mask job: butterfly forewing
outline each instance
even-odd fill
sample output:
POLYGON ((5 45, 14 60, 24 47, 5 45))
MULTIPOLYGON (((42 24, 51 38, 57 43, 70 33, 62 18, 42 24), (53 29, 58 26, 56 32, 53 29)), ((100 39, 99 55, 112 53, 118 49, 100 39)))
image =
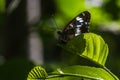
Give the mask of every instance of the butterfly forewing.
POLYGON ((83 12, 78 15, 72 20, 67 24, 62 32, 58 32, 60 41, 65 42, 66 42, 71 39, 75 37, 76 36, 80 35, 81 33, 85 33, 89 32, 90 16, 91 17, 90 13, 87 11, 85 11, 83 12))

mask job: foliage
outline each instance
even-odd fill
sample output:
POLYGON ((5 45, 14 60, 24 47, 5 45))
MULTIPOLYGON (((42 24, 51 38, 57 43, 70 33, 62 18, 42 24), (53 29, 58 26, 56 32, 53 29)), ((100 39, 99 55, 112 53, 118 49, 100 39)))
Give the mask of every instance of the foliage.
POLYGON ((47 73, 46 72, 42 67, 38 66, 35 67, 35 68, 30 71, 27 79, 29 80, 34 79, 39 79, 43 78, 43 79, 47 77, 47 73))
MULTIPOLYGON (((119 60, 120 61, 119 55, 120 51, 119 52, 120 38, 120 25, 119 27, 120 21, 120 14, 119 16, 120 11, 119 11, 120 6, 119 4, 120 0, 54 0, 55 2, 55 6, 54 6, 56 10, 55 14, 51 14, 54 15, 55 20, 56 21, 45 24, 47 23, 42 24, 43 27, 40 26, 40 30, 45 32, 44 33, 50 34, 49 35, 43 35, 43 42, 44 41, 48 40, 48 43, 47 42, 44 42, 45 46, 47 46, 48 44, 53 42, 53 45, 51 45, 49 45, 50 47, 49 48, 47 47, 47 50, 44 51, 48 51, 44 54, 47 54, 47 58, 48 56, 52 56, 52 57, 56 54, 48 55, 53 52, 50 52, 49 53, 48 49, 52 50, 51 47, 51 46, 54 46, 54 44, 55 44, 53 40, 50 41, 49 39, 45 38, 44 38, 45 37, 49 37, 49 36, 54 34, 56 30, 56 28, 59 29, 64 29, 65 25, 70 21, 77 15, 81 12, 88 10, 91 14, 91 18, 90 31, 100 34, 102 36, 109 46, 109 51, 110 55, 108 57, 106 64, 107 67, 113 72, 117 75, 119 76, 120 68, 119 60)), ((67 52, 60 53, 60 58, 63 59, 63 62, 68 62, 68 60, 70 64, 77 63, 81 61, 82 60, 78 60, 75 55, 70 54, 70 56, 67 55, 69 55, 69 49, 68 48, 67 52), (68 54, 64 54, 67 53, 68 53, 68 54), (62 57, 61 55, 62 53, 62 57)), ((50 20, 51 19, 46 19, 49 21, 45 21, 47 22, 51 21, 50 20)), ((66 49, 64 45, 63 49, 66 49)), ((43 34, 42 32, 39 34, 43 34)), ((75 51, 76 49, 72 50, 75 51)), ((72 43, 71 43, 71 44, 75 45, 72 43)), ((68 45, 67 43, 66 47, 68 45)), ((82 48, 84 46, 83 44, 82 48)), ((63 64, 66 65, 66 63, 63 64)), ((78 50, 81 51, 83 50, 78 50)), ((96 55, 97 57, 97 52, 96 55)), ((58 55, 57 58, 59 57, 58 55)), ((49 59, 48 62, 50 61, 49 59)), ((80 47, 81 45, 78 47, 80 47)), ((72 51, 71 53, 73 53, 72 51)), ((107 55, 105 56, 107 57, 107 55)), ((100 57, 102 57, 101 55, 100 57)), ((54 61, 56 61, 55 59, 54 61)), ((106 46, 107 48, 107 45, 106 46)), ((69 47, 70 49, 70 46, 69 47)), ((58 63, 59 65, 59 62, 58 63)), ((104 66, 104 63, 103 64, 104 66)))
POLYGON ((92 60, 98 63, 99 63, 99 64, 104 66, 104 64, 105 64, 108 53, 108 46, 107 45, 101 37, 101 36, 91 33, 86 33, 83 35, 81 35, 77 37, 72 40, 66 45, 66 49, 73 53, 77 54, 78 55, 92 60))
POLYGON ((31 71, 28 76, 28 78, 28 80, 32 79, 29 77, 30 75, 31 77, 31 73, 33 77, 32 78, 33 79, 38 79, 38 77, 35 76, 39 76, 39 78, 48 80, 56 80, 60 79, 65 80, 74 80, 72 79, 79 80, 83 80, 81 79, 90 80, 109 80, 107 79, 112 80, 119 80, 116 76, 107 69, 104 65, 106 61, 108 53, 108 47, 106 43, 104 41, 100 36, 93 33, 86 33, 81 35, 77 37, 76 37, 68 42, 66 45, 62 45, 63 48, 71 54, 72 52, 74 55, 78 55, 84 58, 86 62, 87 61, 91 61, 91 63, 93 63, 97 64, 98 67, 94 66, 86 65, 88 66, 84 65, 76 65, 70 66, 63 68, 58 68, 57 71, 55 71, 51 73, 47 76, 45 77, 47 78, 43 78, 43 76, 47 75, 44 69, 40 67, 36 67, 32 70, 31 71))
MULTIPOLYGON (((97 0, 54 0, 55 4, 54 8, 56 8, 55 20, 58 26, 57 27, 63 28, 66 23, 68 22, 75 16, 81 12, 85 10, 91 11, 90 12, 92 16, 91 22, 92 27, 90 29, 94 32, 101 33, 104 38, 108 45, 107 45, 101 37, 101 36, 92 33, 82 34, 79 36, 70 41, 65 45, 59 45, 62 47, 64 55, 61 57, 57 53, 57 57, 52 52, 54 47, 55 41, 53 38, 53 35, 57 28, 53 29, 53 27, 57 25, 55 25, 51 22, 47 24, 41 19, 40 22, 45 24, 40 25, 40 30, 39 28, 40 36, 44 43, 44 52, 46 55, 45 51, 48 53, 46 57, 54 55, 57 59, 58 57, 63 58, 67 59, 63 65, 67 64, 68 66, 70 61, 71 65, 72 63, 72 66, 65 67, 61 67, 54 71, 49 74, 50 73, 45 72, 44 68, 38 66, 33 69, 31 71, 35 76, 38 72, 39 74, 37 77, 49 79, 62 79, 66 80, 73 79, 80 79, 85 78, 85 80, 92 79, 118 80, 118 78, 105 67, 106 59, 107 59, 109 63, 107 65, 113 72, 119 75, 120 66, 119 61, 120 60, 119 55, 119 47, 120 41, 119 37, 120 35, 116 32, 120 30, 120 17, 119 13, 120 13, 119 9, 120 5, 120 0, 98 0, 99 3, 99 1, 103 1, 103 3, 99 6, 98 7, 95 3, 94 5, 90 2, 97 2, 97 0), (107 58, 108 54, 108 52, 112 53, 108 60, 107 58), (66 54, 70 54, 72 56, 65 56, 66 54), (76 63, 80 63, 77 66, 76 63), (91 3, 86 3, 87 1, 91 3), (108 46, 109 44, 109 49, 108 51, 108 46), (35 70, 37 72, 32 72, 35 70), (38 70, 36 70, 37 67, 38 70)), ((19 37, 19 33, 20 32, 24 32, 25 29, 26 31, 26 27, 19 25, 24 22, 26 26, 26 21, 25 17, 18 18, 20 14, 25 15, 24 12, 25 6, 21 5, 26 3, 21 3, 22 0, 13 0, 9 1, 5 0, 0 0, 0 39, 1 37, 0 44, 0 49, 1 51, 0 56, 2 55, 6 55, 5 52, 12 53, 16 53, 11 55, 7 55, 10 57, 15 57, 17 56, 13 56, 18 54, 16 49, 20 47, 24 48, 26 46, 22 46, 16 43, 16 42, 20 43, 15 39, 19 39, 25 41, 23 38, 24 36, 20 33, 19 37), (9 45, 10 44, 12 45, 8 46, 7 47, 7 51, 4 47, 4 43, 9 45), (11 51, 11 50, 14 45, 14 44, 19 46, 14 48, 12 52, 11 51), (11 27, 8 23, 14 25, 16 25, 11 27), (19 7, 24 7, 24 9, 22 8, 19 7), (9 18, 13 18, 14 19, 9 19, 9 18), (10 22, 13 20, 13 23, 10 22), (18 32, 18 33, 18 34, 15 33, 18 32), (8 34, 8 36, 5 35, 8 34), (21 39, 21 36, 23 36, 21 39), (12 15, 10 14, 13 13, 12 15), (8 26, 5 25, 7 24, 8 26), (5 41, 7 40, 8 42, 5 41)), ((18 59, 13 60, 13 62, 7 60, 7 57, 5 60, 5 64, 1 64, 0 69, 0 79, 4 79, 6 80, 10 79, 14 80, 21 80, 25 78, 27 73, 32 65, 28 64, 25 60, 16 60, 18 59)), ((51 7, 46 6, 46 15, 48 11, 48 10, 52 12, 52 11, 51 7)), ((52 1, 48 1, 42 0, 44 1, 50 5, 53 0, 52 1)), ((20 51, 20 55, 26 54, 24 52, 19 49, 20 51)), ((42 13, 43 18, 45 13, 42 13)), ((2 58, 0 57, 1 62, 2 62, 2 58)), ((51 60, 53 60, 53 56, 52 58, 51 60)), ((29 76, 28 74, 28 78, 29 80, 29 76)), ((33 74, 34 78, 37 78, 34 76, 33 74)), ((29 25, 32 26, 34 25, 29 25)), ((49 67, 51 66, 46 66, 49 67)), ((4 59, 3 62, 4 63, 4 59)))

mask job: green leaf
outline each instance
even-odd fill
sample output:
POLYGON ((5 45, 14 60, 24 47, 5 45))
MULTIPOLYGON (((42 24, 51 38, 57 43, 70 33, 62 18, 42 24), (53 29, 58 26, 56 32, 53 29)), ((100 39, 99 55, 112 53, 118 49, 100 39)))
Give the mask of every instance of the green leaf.
POLYGON ((108 55, 108 47, 104 40, 103 41, 102 37, 96 34, 92 33, 84 33, 86 34, 82 34, 69 41, 64 48, 65 49, 71 53, 73 53, 83 57, 92 61, 100 65, 104 66, 105 63, 108 55))
MULTIPOLYGON (((109 69, 106 68, 104 65, 106 61, 108 55, 108 47, 107 44, 105 42, 102 38, 101 36, 98 35, 93 33, 85 33, 85 34, 82 34, 72 39, 72 40, 69 41, 65 46, 63 46, 63 48, 65 51, 68 51, 68 53, 73 53, 73 56, 71 57, 71 59, 74 58, 75 55, 77 54, 78 55, 85 59, 84 61, 85 61, 85 64, 86 62, 90 62, 91 64, 95 63, 95 65, 94 66, 98 66, 105 70, 105 71, 109 73, 109 75, 111 75, 115 80, 119 80, 113 73, 109 71, 109 69)), ((83 63, 82 59, 81 58, 79 62, 80 62, 80 64, 83 63), (82 62, 80 62, 81 60, 82 62)), ((89 63, 87 63, 88 66, 90 66, 89 63)), ((89 72, 89 70, 88 71, 89 72)), ((83 64, 82 64, 83 65, 83 64)), ((93 66, 93 65, 92 66, 93 66)), ((87 72, 87 71, 86 72, 87 72)), ((101 74, 102 74, 102 73, 101 74)))
POLYGON ((113 77, 105 70, 101 68, 92 67, 86 66, 81 66, 75 65, 77 66, 73 66, 62 68, 61 69, 54 72, 53 72, 51 76, 47 76, 49 77, 45 80, 84 80, 82 79, 87 80, 115 80, 114 77, 113 77))
POLYGON ((30 71, 28 75, 27 80, 44 80, 47 76, 47 74, 44 68, 40 67, 41 66, 37 66, 35 67, 30 71))

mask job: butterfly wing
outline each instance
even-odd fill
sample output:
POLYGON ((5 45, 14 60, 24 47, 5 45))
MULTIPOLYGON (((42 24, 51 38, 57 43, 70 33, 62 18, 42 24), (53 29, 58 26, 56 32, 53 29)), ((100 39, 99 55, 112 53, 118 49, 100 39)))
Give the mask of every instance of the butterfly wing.
MULTIPOLYGON (((65 33, 69 31, 70 29, 74 30, 73 36, 74 34, 76 36, 81 34, 82 33, 90 32, 89 31, 90 17, 91 17, 90 13, 87 11, 85 11, 83 12, 78 15, 71 21, 70 20, 70 24, 69 22, 65 28, 64 27, 63 33, 65 33)), ((68 34, 69 34, 69 33, 68 32, 68 34)))
POLYGON ((77 24, 76 22, 76 27, 78 27, 80 28, 82 34, 83 33, 89 32, 90 19, 91 17, 90 13, 87 11, 85 11, 82 13, 77 17, 76 16, 76 20, 77 24), (81 27, 79 27, 79 26, 80 26, 81 27))
POLYGON ((80 35, 81 33, 85 33, 89 32, 90 16, 91 17, 90 13, 87 11, 85 11, 83 12, 78 15, 72 20, 67 24, 62 32, 59 32, 60 36, 60 38, 59 39, 64 42, 66 42, 76 36, 80 35))

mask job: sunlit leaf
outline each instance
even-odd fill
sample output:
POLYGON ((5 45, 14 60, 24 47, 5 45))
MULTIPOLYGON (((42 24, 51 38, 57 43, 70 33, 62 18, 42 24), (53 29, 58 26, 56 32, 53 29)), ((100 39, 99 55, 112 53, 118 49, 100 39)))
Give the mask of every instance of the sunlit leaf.
POLYGON ((73 53, 83 57, 91 60, 99 64, 104 66, 105 63, 108 55, 108 47, 107 45, 102 38, 102 37, 96 34, 92 33, 84 33, 86 34, 81 34, 81 35, 76 37, 67 43, 65 49, 71 53, 73 53))
POLYGON ((44 68, 40 67, 41 66, 37 66, 35 67, 30 71, 28 75, 27 80, 44 80, 47 76, 47 74, 44 68))
POLYGON ((53 72, 51 76, 53 76, 53 77, 54 78, 50 78, 46 80, 115 80, 108 72, 101 68, 92 67, 86 66, 82 66, 74 65, 76 66, 64 67, 66 68, 61 68, 60 71, 58 70, 54 72, 53 72), (55 75, 62 75, 58 77, 56 77, 52 75, 54 75, 57 74, 55 75))

